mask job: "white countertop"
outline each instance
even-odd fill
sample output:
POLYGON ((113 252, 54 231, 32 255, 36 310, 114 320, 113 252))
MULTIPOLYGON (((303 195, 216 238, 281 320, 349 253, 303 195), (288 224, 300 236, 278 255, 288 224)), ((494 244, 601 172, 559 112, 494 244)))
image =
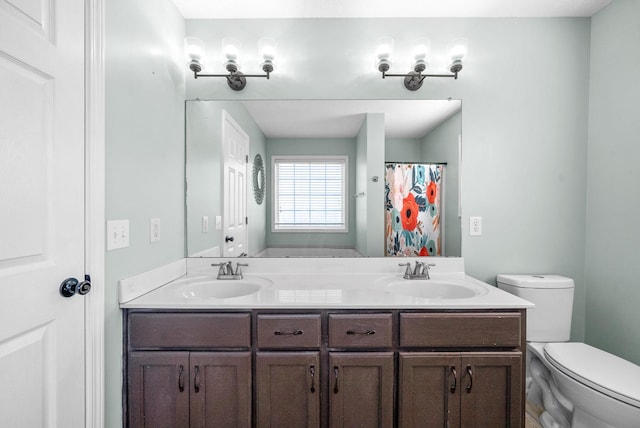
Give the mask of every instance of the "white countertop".
MULTIPOLYGON (((169 276, 164 277, 156 271, 143 274, 120 282, 120 308, 179 309, 373 309, 517 309, 534 307, 531 303, 469 276, 464 273, 464 261, 460 258, 419 259, 436 264, 431 269, 431 279, 414 281, 402 279, 404 269, 398 263, 415 262, 414 258, 294 259, 233 259, 233 264, 239 261, 250 265, 243 269, 246 282, 256 282, 263 285, 258 292, 238 297, 216 298, 206 295, 207 287, 222 284, 216 281, 217 268, 211 267, 212 263, 224 262, 229 259, 208 258, 204 259, 187 259, 184 266, 178 263, 171 267, 169 276), (207 278, 208 284, 202 284, 203 278, 207 278)), ((235 283, 228 281, 231 288, 235 283)))

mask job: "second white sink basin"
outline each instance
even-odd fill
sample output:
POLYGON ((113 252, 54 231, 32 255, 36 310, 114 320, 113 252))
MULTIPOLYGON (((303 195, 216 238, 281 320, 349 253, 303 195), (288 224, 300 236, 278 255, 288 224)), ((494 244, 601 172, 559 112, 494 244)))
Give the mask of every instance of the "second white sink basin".
POLYGON ((214 277, 204 277, 186 278, 175 284, 177 290, 184 298, 191 299, 226 299, 240 297, 250 295, 272 285, 272 281, 262 277, 246 275, 243 279, 235 280, 219 280, 214 277))
POLYGON ((441 299, 446 300, 465 299, 487 294, 488 290, 484 287, 478 284, 469 281, 441 279, 413 280, 398 279, 396 276, 392 278, 382 278, 376 282, 376 289, 390 293, 426 299, 441 299))

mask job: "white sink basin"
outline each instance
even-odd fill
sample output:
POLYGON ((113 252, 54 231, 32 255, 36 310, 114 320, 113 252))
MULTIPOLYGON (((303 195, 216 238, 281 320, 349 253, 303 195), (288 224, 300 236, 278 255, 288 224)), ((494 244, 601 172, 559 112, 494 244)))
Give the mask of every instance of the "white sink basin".
POLYGON ((385 292, 426 299, 435 299, 450 300, 472 298, 481 295, 487 294, 489 290, 481 285, 473 282, 459 279, 439 279, 417 280, 407 280, 396 277, 390 278, 382 278, 376 281, 376 289, 385 292))
POLYGON ((262 277, 246 275, 243 279, 235 280, 219 280, 214 277, 199 277, 187 278, 177 281, 174 285, 176 291, 183 297, 189 299, 224 299, 235 298, 250 295, 272 285, 272 281, 262 277))

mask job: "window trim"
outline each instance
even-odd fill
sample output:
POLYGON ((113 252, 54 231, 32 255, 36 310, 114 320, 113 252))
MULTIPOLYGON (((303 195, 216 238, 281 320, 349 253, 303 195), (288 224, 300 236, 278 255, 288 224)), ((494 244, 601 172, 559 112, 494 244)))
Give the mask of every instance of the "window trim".
POLYGON ((272 155, 271 158, 271 222, 271 233, 349 233, 349 200, 347 195, 349 187, 349 155, 272 155), (322 227, 314 228, 299 226, 280 226, 276 227, 276 212, 278 205, 278 199, 276 195, 276 164, 284 161, 318 163, 325 163, 336 162, 344 164, 344 172, 342 185, 343 189, 342 199, 343 203, 343 221, 344 227, 337 228, 331 227, 324 228, 322 227))

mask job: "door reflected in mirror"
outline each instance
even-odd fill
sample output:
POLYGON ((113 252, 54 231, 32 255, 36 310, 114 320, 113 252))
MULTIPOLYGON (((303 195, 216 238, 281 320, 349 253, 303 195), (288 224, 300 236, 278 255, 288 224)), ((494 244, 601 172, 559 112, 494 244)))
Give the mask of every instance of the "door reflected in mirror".
MULTIPOLYGON (((461 134, 461 100, 195 100, 186 102, 186 257, 252 256, 273 257, 332 257, 385 256, 388 250, 391 205, 402 207, 402 196, 410 199, 412 183, 429 184, 411 176, 406 183, 395 183, 393 205, 389 201, 389 185, 386 175, 386 164, 442 164, 445 172, 439 182, 441 200, 437 211, 438 247, 442 256, 461 256, 460 196, 459 191, 461 134), (337 187, 333 176, 317 163, 293 174, 288 187, 279 186, 278 207, 275 203, 273 159, 285 157, 308 160, 347 158, 343 180, 344 198, 334 196, 337 187), (243 156, 245 167, 237 165, 230 171, 225 164, 228 151, 237 145, 234 135, 247 135, 249 142, 248 154, 243 156), (295 221, 308 227, 274 228, 275 218, 283 218, 283 212, 295 212, 295 221), (246 189, 244 200, 225 206, 229 186, 246 189), (249 232, 241 252, 234 245, 235 239, 229 225, 249 232), (337 210, 343 215, 345 224, 338 232, 326 226, 327 219, 335 218, 337 210), (240 129, 224 133, 225 118, 240 129), (216 218, 215 227, 209 227, 208 218, 216 218)), ((433 217, 428 221, 415 222, 415 229, 421 232, 435 226, 433 217)), ((431 209, 427 198, 413 197, 417 208, 431 209)), ((411 235, 397 233, 398 246, 411 235)), ((430 249, 419 247, 416 255, 427 255, 430 249)), ((411 211, 406 223, 412 225, 411 211)))

